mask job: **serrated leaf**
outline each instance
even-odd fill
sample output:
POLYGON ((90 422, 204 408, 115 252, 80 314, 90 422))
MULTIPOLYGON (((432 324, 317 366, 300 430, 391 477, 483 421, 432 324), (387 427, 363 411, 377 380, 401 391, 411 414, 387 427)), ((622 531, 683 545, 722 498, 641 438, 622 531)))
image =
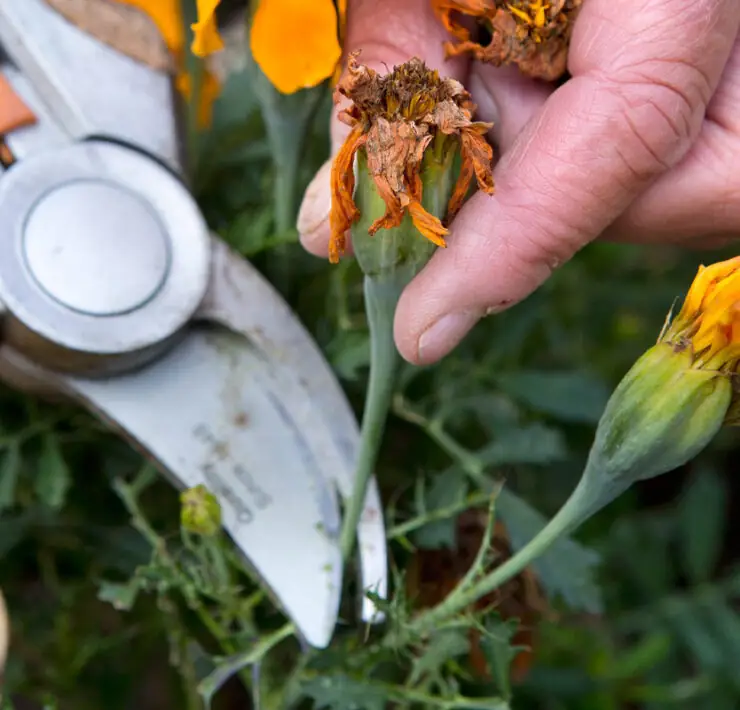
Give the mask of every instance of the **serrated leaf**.
POLYGON ((370 360, 369 333, 365 331, 348 331, 340 334, 333 340, 328 349, 330 360, 333 368, 342 379, 349 381, 354 381, 358 380, 361 372, 369 366, 370 360))
MULTIPOLYGON (((416 511, 420 514, 427 513, 447 508, 464 499, 468 492, 469 482, 467 475, 459 469, 450 469, 434 477, 427 489, 424 498, 424 510, 416 511)), ((433 521, 414 531, 411 537, 413 544, 422 549, 454 548, 456 541, 456 517, 452 516, 445 519, 433 521)))
POLYGON ((302 686, 303 693, 314 701, 316 710, 386 710, 387 706, 391 699, 385 688, 378 684, 369 683, 353 679, 344 675, 336 674, 334 675, 325 675, 305 681, 302 686))
POLYGON ((41 454, 39 458, 35 487, 36 493, 41 502, 53 509, 57 510, 61 508, 64 503, 67 492, 71 484, 71 474, 62 454, 57 437, 52 432, 43 436, 41 454))
POLYGON ((591 424, 598 422, 603 412, 610 393, 604 382, 590 374, 578 371, 543 372, 537 371, 520 371, 500 378, 498 382, 501 389, 538 411, 549 414, 566 421, 591 424))
MULTIPOLYGON (((596 570, 601 558, 594 552, 567 537, 561 537, 539 558, 532 565, 546 591, 552 596, 560 595, 571 608, 592 613, 600 613, 603 607, 602 594, 595 578, 596 570)), ((518 550, 527 544, 547 523, 545 517, 526 502, 510 490, 504 487, 500 492, 497 502, 497 514, 506 527, 513 549, 518 550)))
POLYGON ((514 619, 503 620, 495 615, 486 620, 480 644, 488 665, 489 671, 498 690, 507 700, 511 698, 510 666, 520 649, 510 644, 518 628, 518 621, 514 619))
POLYGON ((408 683, 414 685, 427 675, 433 675, 439 673, 444 665, 449 661, 469 653, 470 649, 468 634, 460 629, 449 629, 441 631, 433 636, 421 655, 414 660, 412 672, 408 683))
POLYGON ((16 489, 22 462, 19 445, 11 445, 4 454, 0 466, 0 512, 11 508, 15 503, 15 499, 16 489))
POLYGON ((710 579, 718 564, 727 523, 727 509, 726 502, 730 498, 724 479, 714 470, 705 468, 689 483, 681 500, 679 508, 679 530, 684 571, 693 584, 705 583, 710 579))
POLYGON ((98 594, 98 600, 109 603, 116 609, 122 611, 130 611, 134 605, 140 589, 139 585, 135 581, 131 581, 125 584, 111 582, 103 580, 99 585, 98 594))
POLYGON ((562 435, 559 431, 541 424, 531 425, 499 433, 497 440, 477 452, 477 456, 488 466, 497 466, 505 464, 535 464, 542 465, 565 459, 567 455, 567 449, 562 435))

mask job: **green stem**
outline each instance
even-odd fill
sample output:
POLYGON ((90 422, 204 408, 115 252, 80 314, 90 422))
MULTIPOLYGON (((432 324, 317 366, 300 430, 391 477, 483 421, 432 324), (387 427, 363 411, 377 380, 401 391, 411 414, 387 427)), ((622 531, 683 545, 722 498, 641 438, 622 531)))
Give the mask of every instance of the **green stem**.
POLYGON ((495 590, 522 571, 541 555, 554 543, 563 536, 571 533, 595 511, 594 507, 601 507, 600 500, 594 497, 592 487, 582 479, 570 497, 558 512, 549 522, 530 542, 504 563, 477 581, 465 580, 440 604, 428 611, 417 616, 407 627, 406 632, 412 634, 423 634, 462 612, 479 599, 495 590))
POLYGON ((340 542, 343 557, 346 561, 353 552, 356 530, 363 508, 368 486, 377 462, 378 453, 393 395, 399 359, 393 336, 393 323, 396 307, 400 294, 408 280, 403 269, 371 276, 366 274, 364 282, 365 306, 369 325, 371 357, 369 381, 362 422, 360 448, 353 492, 345 512, 341 533, 340 542))

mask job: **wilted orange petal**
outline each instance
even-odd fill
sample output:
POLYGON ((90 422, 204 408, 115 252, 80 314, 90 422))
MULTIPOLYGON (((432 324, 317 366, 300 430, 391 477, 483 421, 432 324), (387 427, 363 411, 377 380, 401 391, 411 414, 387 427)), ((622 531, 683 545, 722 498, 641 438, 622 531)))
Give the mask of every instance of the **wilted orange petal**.
POLYGON ((364 141, 362 128, 358 125, 350 132, 333 161, 331 172, 331 189, 332 203, 330 213, 330 230, 329 257, 331 263, 337 263, 346 246, 346 232, 358 218, 360 213, 353 200, 353 195, 355 182, 354 173, 354 159, 357 149, 364 141))
POLYGON ((444 236, 448 234, 448 230, 444 227, 439 219, 428 212, 424 209, 420 202, 411 199, 407 208, 414 224, 419 232, 437 246, 442 247, 446 247, 446 242, 444 236))
POLYGON ((216 17, 216 9, 221 0, 197 0, 196 4, 198 21, 190 26, 194 33, 194 37, 191 48, 192 52, 197 56, 202 58, 219 51, 224 48, 223 42, 218 32, 216 17))
POLYGON ((254 16, 250 33, 250 43, 253 57, 269 80, 281 93, 290 94, 302 89, 314 86, 333 75, 342 53, 338 39, 338 19, 333 0, 261 0, 254 16))
POLYGON ((454 21, 452 16, 454 12, 481 18, 494 9, 494 3, 490 0, 432 0, 432 7, 435 14, 447 30, 449 32, 458 39, 467 41, 470 37, 468 30, 460 24, 454 21))
POLYGON ((488 194, 493 194, 494 190, 492 171, 491 165, 493 156, 492 149, 485 139, 478 131, 463 127, 461 134, 461 154, 462 160, 461 169, 452 195, 448 204, 447 219, 451 220, 457 214, 465 199, 473 174, 475 174, 479 188, 488 194))
POLYGON ((461 134, 462 152, 464 156, 467 155, 472 162, 476 177, 477 182, 480 189, 490 195, 494 193, 494 185, 492 171, 493 152, 491 147, 480 132, 474 128, 463 128, 461 134))
POLYGON ((373 222, 368 230, 368 234, 373 235, 381 229, 388 229, 399 226, 403 218, 403 208, 398 198, 383 175, 375 175, 374 181, 379 194, 383 200, 386 206, 386 211, 384 215, 373 222))

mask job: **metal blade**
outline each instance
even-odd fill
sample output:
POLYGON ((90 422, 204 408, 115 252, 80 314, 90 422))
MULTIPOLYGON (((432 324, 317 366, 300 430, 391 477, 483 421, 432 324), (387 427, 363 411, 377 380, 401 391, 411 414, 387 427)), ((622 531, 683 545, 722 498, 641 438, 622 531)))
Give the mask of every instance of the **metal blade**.
MULTIPOLYGON (((315 416, 310 424, 313 438, 318 441, 321 423, 328 432, 340 460, 333 466, 326 460, 323 467, 324 475, 335 484, 344 500, 351 496, 354 486, 354 474, 359 443, 359 432, 354 414, 338 381, 316 344, 284 301, 255 268, 239 257, 217 238, 213 238, 211 282, 204 301, 195 317, 219 323, 244 336, 272 362, 280 365, 282 392, 298 386, 305 402, 310 403, 315 416)), ((373 479, 368 490, 358 530, 361 587, 385 598, 388 591, 388 564, 384 521, 377 483, 373 479)), ((364 595, 361 601, 361 615, 364 620, 379 622, 383 617, 373 602, 364 595)))
MULTIPOLYGON (((179 171, 181 166, 180 145, 178 139, 174 94, 171 76, 115 50, 72 24, 42 0, 0 0, 0 45, 13 64, 26 78, 61 131, 71 140, 97 136, 109 136, 132 143, 156 155, 174 170, 179 171)), ((36 148, 35 128, 31 127, 10 136, 11 148, 20 159, 36 148)), ((37 107, 33 97, 19 91, 24 99, 37 107)))
POLYGON ((306 642, 318 648, 329 644, 336 622, 341 589, 342 565, 337 541, 339 518, 334 489, 326 484, 321 471, 331 453, 318 449, 311 430, 306 428, 306 414, 285 409, 284 383, 275 376, 274 368, 255 351, 245 347, 245 339, 220 328, 192 327, 180 343, 155 362, 135 372, 101 380, 33 371, 34 366, 6 347, 0 352, 1 370, 12 369, 17 382, 18 372, 74 397, 118 429, 155 460, 178 488, 206 485, 222 504, 224 527, 244 554, 247 561, 293 622, 306 642))

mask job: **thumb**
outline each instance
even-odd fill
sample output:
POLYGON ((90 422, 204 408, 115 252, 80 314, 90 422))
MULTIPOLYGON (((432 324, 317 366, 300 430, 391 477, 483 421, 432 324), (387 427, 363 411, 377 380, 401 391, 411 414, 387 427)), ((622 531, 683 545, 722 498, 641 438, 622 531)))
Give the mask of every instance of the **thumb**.
POLYGON ((603 231, 651 181, 680 160, 698 134, 707 104, 715 89, 737 33, 740 9, 736 0, 711 0, 689 3, 677 0, 590 0, 583 5, 570 46, 569 67, 573 78, 552 94, 496 166, 496 196, 474 195, 453 223, 448 248, 440 251, 404 292, 396 314, 395 335, 400 352, 411 362, 430 363, 450 351, 482 315, 502 310, 529 295, 556 268, 603 231))
MULTIPOLYGON (((403 63, 416 56, 424 60, 430 68, 439 69, 445 75, 462 80, 467 64, 464 59, 445 61, 443 43, 448 37, 444 29, 433 13, 430 0, 349 0, 344 56, 355 50, 361 50, 360 62, 385 75, 393 66, 403 63)), ((309 251, 320 256, 327 256, 329 237, 329 213, 331 205, 330 178, 331 162, 327 161, 318 172, 307 189, 300 209, 297 226, 303 246, 309 251)), ((337 119, 337 113, 347 105, 343 103, 333 108, 331 122, 332 156, 336 153, 350 128, 337 119)))

